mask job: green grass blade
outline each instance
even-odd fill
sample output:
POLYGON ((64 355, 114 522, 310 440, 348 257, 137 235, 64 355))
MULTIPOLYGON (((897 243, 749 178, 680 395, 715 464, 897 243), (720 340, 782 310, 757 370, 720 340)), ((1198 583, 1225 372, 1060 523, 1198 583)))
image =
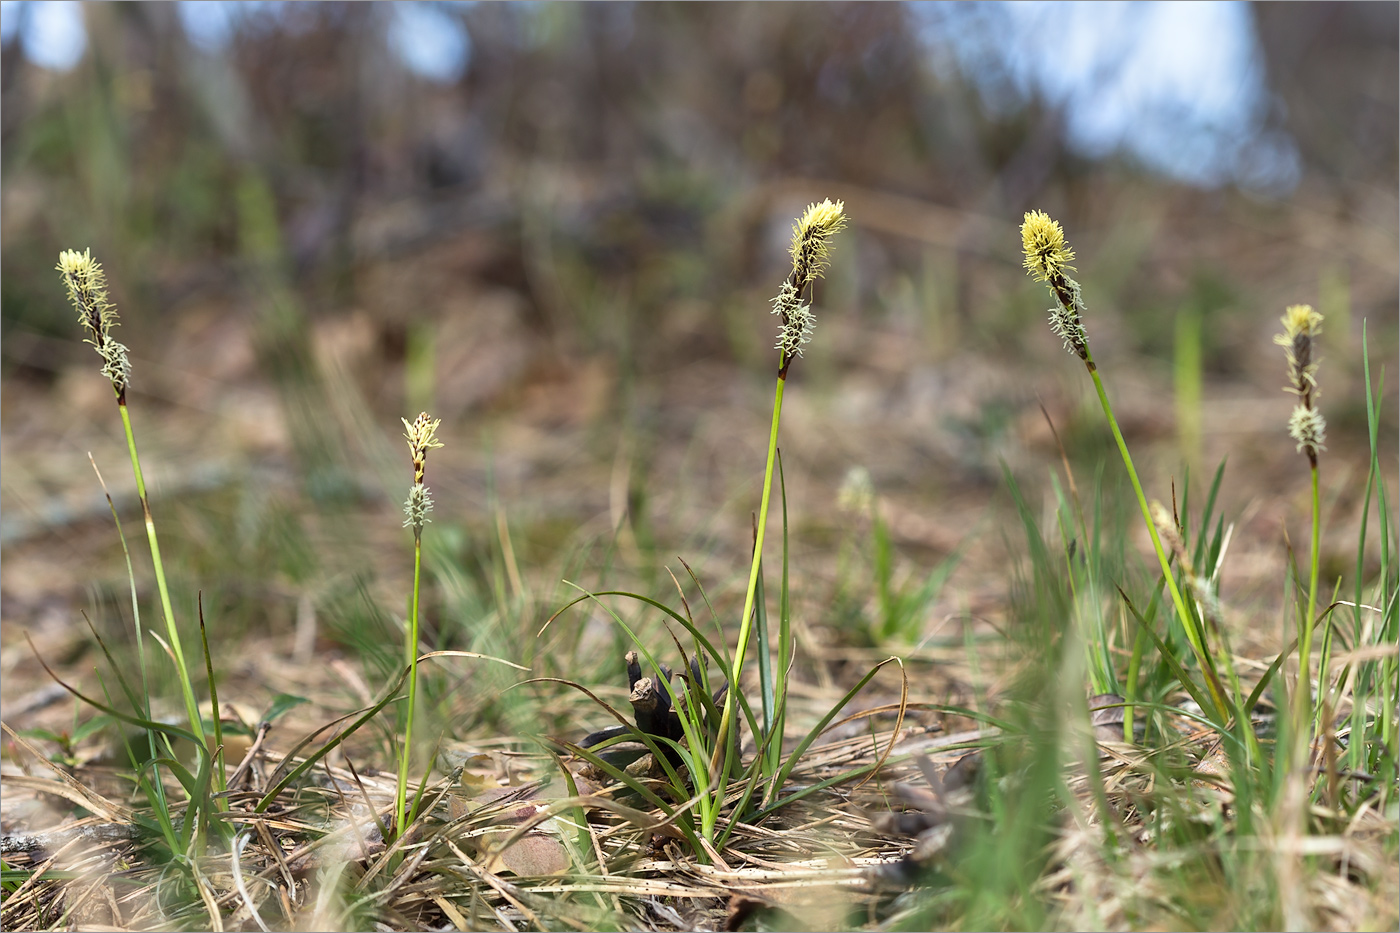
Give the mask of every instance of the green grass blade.
MULTIPOLYGON (((49 667, 30 640, 31 651, 49 676, 63 689, 81 702, 114 718, 141 728, 156 731, 168 736, 184 739, 199 747, 201 742, 191 731, 180 727, 147 719, 142 717, 122 712, 114 707, 87 696, 65 682, 49 667)), ((27 632, 25 640, 29 640, 27 632)))
MULTIPOLYGON (((1201 514, 1200 529, 1208 529, 1210 525, 1227 462, 1228 458, 1222 459, 1215 472, 1213 480, 1208 492, 1204 508, 1201 514)), ((1197 567, 1202 567, 1203 548, 1206 536, 1202 535, 1197 538, 1197 545, 1193 557, 1194 562, 1197 567)), ((1187 516, 1183 514, 1182 518, 1184 525, 1187 516)), ((1186 527, 1182 527, 1185 536, 1186 527)), ((1189 542, 1189 536, 1185 539, 1189 542)))
POLYGON ((377 703, 358 712, 358 717, 353 723, 329 742, 278 778, 277 774, 320 734, 357 715, 353 712, 323 725, 303 738, 284 757, 282 763, 272 776, 274 782, 259 800, 254 809, 255 814, 264 812, 287 786, 342 743, 395 699, 398 689, 407 677, 408 672, 406 667, 397 680, 377 703))
POLYGON ((1125 592, 1119 587, 1118 591, 1133 618, 1137 621, 1141 631, 1146 632, 1157 647, 1161 659, 1167 663, 1177 681, 1187 692, 1202 710, 1209 710, 1213 708, 1206 696, 1189 676, 1168 646, 1139 612, 1125 592))
MULTIPOLYGON (((214 745, 212 770, 216 789, 221 793, 226 790, 226 775, 224 769, 224 745, 220 707, 218 699, 217 684, 207 634, 202 602, 202 590, 197 597, 199 629, 210 693, 214 745)), ((219 798, 214 805, 221 811, 227 809, 226 803, 219 798)), ((207 756, 211 754, 206 748, 203 753, 207 756)))
MULTIPOLYGON (((786 758, 772 784, 775 789, 783 785, 804 753, 826 729, 828 725, 840 712, 885 665, 897 662, 903 672, 903 665, 899 658, 890 658, 880 662, 869 671, 849 690, 841 698, 804 737, 786 758)), ((905 679, 905 690, 907 696, 907 678, 905 679)), ((880 764, 885 760, 882 756, 880 764)))
POLYGON ((785 738, 786 704, 788 689, 788 679, 791 672, 793 645, 791 633, 791 597, 789 567, 790 550, 789 545, 789 516, 782 456, 779 450, 777 462, 780 486, 780 500, 782 512, 782 543, 781 550, 782 566, 780 586, 779 611, 778 662, 774 688, 777 701, 773 734, 765 743, 766 749, 764 775, 768 777, 775 773, 780 764, 785 738))
POLYGON ((763 569, 760 561, 755 602, 755 631, 757 643, 756 648, 760 679, 760 691, 762 718, 762 732, 758 735, 766 736, 771 732, 775 723, 775 687, 771 649, 766 608, 766 598, 763 569))

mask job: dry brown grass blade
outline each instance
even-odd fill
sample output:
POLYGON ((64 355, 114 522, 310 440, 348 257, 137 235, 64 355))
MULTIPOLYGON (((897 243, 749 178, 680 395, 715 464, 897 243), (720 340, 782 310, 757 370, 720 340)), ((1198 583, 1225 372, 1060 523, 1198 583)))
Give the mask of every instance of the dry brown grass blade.
POLYGON ((420 655, 417 660, 421 662, 435 658, 458 657, 463 658, 493 661, 527 673, 532 669, 495 656, 460 650, 437 650, 420 655))
POLYGON ((457 930, 465 930, 469 929, 468 921, 452 903, 441 895, 435 893, 428 896, 452 923, 457 930))
POLYGON ((263 722, 258 725, 254 740, 249 747, 243 758, 227 781, 227 786, 231 789, 236 788, 246 775, 250 773, 254 762, 261 753, 267 736, 273 725, 269 722, 263 722))
MULTIPOLYGON (((12 916, 26 906, 29 899, 33 898, 43 877, 55 865, 55 857, 50 857, 38 865, 21 885, 5 899, 4 909, 0 914, 12 916)), ((15 929, 10 924, 6 924, 6 929, 15 929)))
MULTIPOLYGON (((273 837, 265 820, 258 820, 253 823, 265 851, 269 853, 275 869, 281 873, 285 888, 279 888, 279 891, 295 890, 296 884, 281 847, 273 837)), ((259 879, 271 884, 270 875, 270 870, 259 875, 259 879)))
POLYGON ((639 897, 669 897, 693 899, 704 899, 718 896, 714 887, 701 887, 658 878, 639 877, 619 878, 615 876, 611 880, 560 882, 531 885, 530 889, 533 894, 578 894, 587 893, 639 897))
POLYGON ((6 783, 12 786, 19 786, 62 797, 90 811, 110 823, 131 824, 135 819, 134 811, 111 801, 83 785, 62 769, 52 763, 31 743, 19 735, 7 724, 0 722, 0 727, 12 740, 57 776, 59 780, 57 784, 27 775, 15 775, 6 777, 6 783))

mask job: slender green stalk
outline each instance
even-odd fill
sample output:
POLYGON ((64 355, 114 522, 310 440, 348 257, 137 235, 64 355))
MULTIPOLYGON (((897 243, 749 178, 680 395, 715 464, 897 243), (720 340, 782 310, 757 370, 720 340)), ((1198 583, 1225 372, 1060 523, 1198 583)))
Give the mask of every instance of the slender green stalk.
POLYGON ((777 459, 778 426, 783 418, 783 390, 787 384, 788 367, 802 355, 802 346, 812 338, 813 321, 811 303, 803 298, 825 270, 830 238, 846 225, 843 203, 824 200, 820 205, 809 205, 792 229, 792 270, 773 299, 773 311, 781 322, 777 341, 778 363, 777 385, 773 390, 773 422, 769 428, 769 453, 763 467, 763 495, 759 503, 759 526, 753 540, 753 559, 749 567, 749 585, 743 596, 743 613, 739 618, 739 639, 729 677, 729 687, 710 759, 710 782, 715 794, 714 805, 703 816, 704 838, 712 839, 730 768, 729 751, 736 743, 729 741, 729 730, 734 727, 734 705, 752 632, 760 570, 763 560, 763 538, 769 524, 769 501, 773 492, 773 466, 777 459))
MULTIPOLYGON (((777 379, 758 523, 753 556, 741 619, 741 625, 730 677, 731 688, 727 693, 721 716, 717 740, 710 763, 711 780, 718 785, 722 765, 727 765, 728 733, 733 724, 735 699, 750 637, 754 612, 754 600, 756 594, 768 514, 786 374, 786 367, 777 379)), ((707 835, 713 826, 706 826, 707 835)))
POLYGON ((111 383, 121 418, 144 520, 171 653, 175 661, 191 733, 198 737, 206 755, 209 750, 177 628, 161 557, 159 545, 126 400, 132 369, 127 348, 112 336, 112 328, 118 325, 116 309, 108 297, 104 270, 88 251, 66 250, 60 253, 58 267, 71 303, 88 335, 86 339, 104 362, 101 372, 111 383))
POLYGON ((124 392, 117 401, 122 420, 145 525, 161 605, 172 655, 174 659, 185 705, 192 732, 206 742, 202 721, 194 695, 188 669, 176 624, 159 545, 124 392))
POLYGON ((421 568, 421 534, 415 530, 414 557, 414 572, 406 648, 406 659, 409 672, 406 722, 397 782, 396 803, 396 831, 401 835, 406 829, 406 783, 411 760, 412 733, 416 710, 418 646, 419 642, 419 611, 421 568))
POLYGON ((1311 681, 1311 656, 1319 573, 1320 517, 1318 462, 1313 456, 1310 467, 1311 518, 1309 584, 1306 610, 1299 635, 1299 660, 1298 683, 1296 690, 1298 709, 1298 728, 1305 747, 1310 747, 1312 738, 1313 707, 1311 681))
POLYGON ((1289 433, 1297 443, 1297 450, 1307 456, 1310 469, 1311 523, 1308 595, 1305 614, 1300 620, 1298 682, 1295 695, 1295 735, 1299 754, 1304 754, 1312 746, 1314 709, 1311 682, 1311 655, 1320 559, 1319 451, 1324 450, 1326 421, 1314 403, 1317 394, 1315 346, 1324 318, 1309 305, 1292 305, 1287 308, 1281 320, 1285 332, 1274 337, 1274 342, 1284 348, 1288 379, 1285 390, 1299 398, 1289 419, 1289 433))
POLYGON ((778 659, 775 694, 777 698, 778 707, 772 734, 769 740, 769 760, 765 774, 769 778, 775 774, 781 762, 786 720, 786 700, 788 685, 787 679, 791 663, 791 619, 788 533, 789 527, 786 496, 781 454, 779 453, 777 466, 779 475, 783 525, 782 562, 778 648, 778 659))
MULTIPOLYGON (((777 694, 774 689, 773 670, 772 635, 766 610, 766 589, 764 575, 760 567, 758 591, 755 598, 756 607, 754 636, 757 641, 757 658, 760 686, 761 736, 765 738, 772 734, 775 723, 777 694)), ((766 761, 766 755, 760 757, 766 761)))
POLYGON ((1065 273, 1074 257, 1059 224, 1039 210, 1025 214, 1022 231, 1025 269, 1037 280, 1046 284, 1059 306, 1050 310, 1050 324, 1055 334, 1061 338, 1066 349, 1082 360, 1091 377, 1102 408, 1128 473, 1175 609, 1205 677, 1215 712, 1221 722, 1229 718, 1229 708, 1219 683, 1203 633, 1197 627, 1195 618, 1189 613, 1169 564, 1169 559, 1158 534, 1136 470, 1116 419, 1090 349, 1082 318, 1085 309, 1079 284, 1065 273))
MULTIPOLYGON (((101 371, 111 384, 122 423, 147 536, 168 641, 167 648, 175 664, 192 740, 196 743, 200 777, 191 781, 178 764, 170 765, 189 792, 184 824, 189 828, 189 843, 202 849, 211 803, 209 780, 212 776, 220 792, 227 786, 222 766, 222 740, 216 692, 211 700, 215 739, 213 748, 206 734, 175 619, 159 543, 127 403, 132 368, 127 348, 113 337, 112 330, 118 324, 116 307, 109 301, 103 268, 85 251, 64 250, 57 266, 70 299, 91 344, 104 362, 101 371)), ((173 826, 158 764, 154 764, 151 776, 140 775, 136 782, 147 790, 173 855, 181 853, 185 847, 173 826)), ((155 731, 150 724, 150 698, 140 620, 133 576, 132 597, 144 701, 138 707, 145 717, 150 756, 159 758, 155 731)), ((201 609, 200 628, 212 692, 215 686, 201 609)), ((118 519, 117 527, 131 575, 130 554, 118 519)), ((227 836, 227 824, 217 823, 213 830, 221 836, 227 836)), ((220 796, 212 807, 226 811, 227 802, 220 796)), ((166 752, 173 757, 166 737, 166 752)))
MULTIPOLYGON (((810 339, 814 324, 809 301, 803 300, 812 285, 824 272, 828 254, 829 238, 844 226, 843 203, 825 200, 820 204, 811 204, 795 224, 790 249, 792 269, 773 301, 772 313, 779 316, 781 323, 777 346, 779 362, 755 545, 728 690, 709 767, 712 783, 718 796, 724 793, 724 778, 729 772, 729 732, 734 724, 734 707, 751 633, 772 484, 784 388, 789 367, 794 360, 802 355, 802 348, 810 339)), ((705 838, 712 838, 713 821, 718 815, 717 807, 706 820, 705 838)))
POLYGON ((1214 672, 1214 666, 1204 640, 1204 633, 1197 629, 1193 615, 1188 611, 1153 520, 1150 509, 1129 451, 1118 425, 1097 367, 1086 345, 1084 351, 1084 362, 1092 379, 1100 402, 1130 479, 1175 609, 1205 675, 1206 685, 1221 720, 1229 716, 1229 708, 1214 672))

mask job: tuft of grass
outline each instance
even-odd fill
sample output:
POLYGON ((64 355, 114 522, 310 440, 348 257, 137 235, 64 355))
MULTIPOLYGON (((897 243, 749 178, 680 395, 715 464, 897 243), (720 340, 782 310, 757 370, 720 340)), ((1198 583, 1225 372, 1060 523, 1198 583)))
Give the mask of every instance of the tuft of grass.
POLYGON ((1189 611, 1170 567, 1170 562, 1136 470, 1109 401, 1098 367, 1093 358, 1083 317, 1086 312, 1080 284, 1066 274, 1074 257, 1060 225, 1041 211, 1027 212, 1021 231, 1027 272, 1046 285, 1058 304, 1049 313, 1051 328, 1062 340, 1066 349, 1080 358, 1092 380, 1101 406, 1128 474, 1179 620, 1184 627, 1206 683, 1216 718, 1223 724, 1229 716, 1228 704, 1218 678, 1213 657, 1206 644, 1206 636, 1198 616, 1189 611))
MULTIPOLYGON (((101 372, 111 385, 120 416, 142 512, 166 636, 159 641, 174 663, 189 729, 178 729, 155 722, 152 716, 134 572, 113 501, 107 496, 127 563, 140 659, 141 690, 139 694, 127 681, 104 644, 102 648, 133 713, 121 713, 108 703, 88 702, 106 714, 144 729, 151 754, 149 775, 128 746, 127 751, 172 857, 188 866, 188 853, 201 853, 211 833, 221 841, 227 838, 227 827, 213 816, 227 808, 217 795, 226 790, 220 717, 216 696, 211 699, 212 736, 208 735, 195 695, 175 615, 127 401, 132 372, 128 349, 111 334, 118 323, 117 310, 109 297, 105 272, 89 251, 64 250, 60 255, 57 270, 89 342, 103 362, 101 372), (176 775, 186 795, 186 810, 178 828, 162 781, 162 768, 176 775), (197 769, 193 774, 176 758, 171 741, 175 738, 189 739, 195 750, 197 769), (163 745, 163 756, 155 751, 163 745)), ((199 622, 206 666, 212 679, 212 658, 209 654, 201 605, 199 622)))
MULTIPOLYGON (((791 248, 792 269, 772 304, 779 321, 778 370, 762 496, 754 527, 752 559, 735 648, 730 654, 725 630, 696 574, 685 567, 718 632, 713 641, 697 623, 680 582, 681 612, 642 594, 623 590, 587 591, 556 612, 547 625, 572 606, 590 602, 602 608, 635 648, 627 656, 634 722, 577 682, 557 678, 594 699, 616 719, 619 726, 590 737, 593 747, 568 749, 664 811, 684 837, 692 854, 703 862, 723 864, 722 852, 738 825, 763 819, 817 791, 857 776, 873 774, 889 754, 892 744, 879 753, 874 767, 843 772, 819 786, 784 794, 788 779, 812 744, 884 666, 903 663, 895 657, 876 665, 835 703, 789 752, 785 738, 793 651, 789 557, 789 515, 777 442, 787 374, 813 333, 810 290, 825 268, 830 238, 846 224, 841 202, 812 204, 794 226, 791 248), (622 597, 661 611, 690 638, 688 650, 673 631, 669 636, 681 660, 675 677, 642 636, 610 605, 601 601, 604 596, 622 597), (775 474, 782 506, 782 560, 776 626, 771 625, 765 582, 763 550, 775 474), (608 760, 605 753, 620 741, 637 740, 649 751, 671 802, 689 801, 684 808, 674 809, 642 780, 608 760), (751 641, 756 641, 760 703, 755 710, 742 690, 751 641), (738 722, 742 715, 757 748, 747 766, 741 761, 738 722), (724 679, 718 690, 710 687, 709 670, 718 669, 724 679)), ((899 616, 890 585, 891 554, 886 546, 884 592, 892 619, 913 615, 906 605, 899 616)), ((908 703, 908 681, 903 675, 895 732, 908 703)), ((936 575, 926 591, 936 589, 942 579, 936 575)), ((918 603, 932 599, 927 591, 918 603)))

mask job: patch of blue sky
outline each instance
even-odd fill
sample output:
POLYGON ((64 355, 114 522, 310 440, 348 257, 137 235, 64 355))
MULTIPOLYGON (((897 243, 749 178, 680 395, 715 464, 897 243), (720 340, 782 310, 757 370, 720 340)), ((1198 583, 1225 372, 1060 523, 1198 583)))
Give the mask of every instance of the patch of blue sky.
POLYGON ((0 42, 8 44, 17 31, 19 23, 19 12, 21 8, 19 0, 0 0, 0 42))
POLYGON ((448 4, 409 0, 393 4, 388 36, 391 49, 408 69, 424 79, 441 83, 455 83, 465 73, 470 61, 471 51, 470 36, 462 20, 448 4))
POLYGON ((214 0, 199 3, 192 0, 182 0, 177 5, 178 15, 187 38, 198 48, 207 53, 216 53, 225 49, 232 40, 237 27, 237 19, 240 14, 236 4, 214 0))
MULTIPOLYGON (((458 2, 437 3, 403 0, 381 4, 388 16, 388 41, 393 52, 410 71, 428 80, 450 84, 460 79, 470 63, 471 39, 465 25, 454 9, 466 5, 458 2)), ((75 0, 0 0, 0 32, 8 42, 17 29, 25 57, 43 67, 64 72, 75 66, 86 50, 87 36, 81 4, 75 0)), ((239 29, 252 24, 275 25, 288 19, 286 4, 275 0, 182 0, 176 7, 185 34, 197 48, 214 55, 226 49, 239 29)))
MULTIPOLYGON (((465 25, 453 8, 463 4, 401 0, 378 4, 387 21, 387 38, 391 51, 408 70, 427 80, 451 84, 463 77, 470 62, 471 40, 465 25)), ((288 8, 278 2, 232 2, 228 0, 183 0, 179 5, 180 20, 191 42, 207 53, 217 54, 226 48, 240 28, 253 21, 291 23, 286 15, 288 8)))
POLYGON ((87 47, 87 34, 83 19, 82 4, 74 0, 31 0, 26 5, 10 0, 0 4, 0 32, 7 43, 18 29, 20 43, 26 58, 42 67, 58 71, 70 71, 81 59, 87 47))
POLYGON ((1295 187, 1302 171, 1296 146, 1289 136, 1268 126, 1272 104, 1250 4, 1226 2, 1120 2, 1058 2, 915 5, 914 10, 937 70, 945 71, 950 62, 979 87, 990 109, 1004 113, 1035 97, 1060 110, 1069 146, 1082 155, 1096 160, 1122 151, 1154 171, 1186 183, 1209 188, 1231 183, 1282 193, 1295 187))

